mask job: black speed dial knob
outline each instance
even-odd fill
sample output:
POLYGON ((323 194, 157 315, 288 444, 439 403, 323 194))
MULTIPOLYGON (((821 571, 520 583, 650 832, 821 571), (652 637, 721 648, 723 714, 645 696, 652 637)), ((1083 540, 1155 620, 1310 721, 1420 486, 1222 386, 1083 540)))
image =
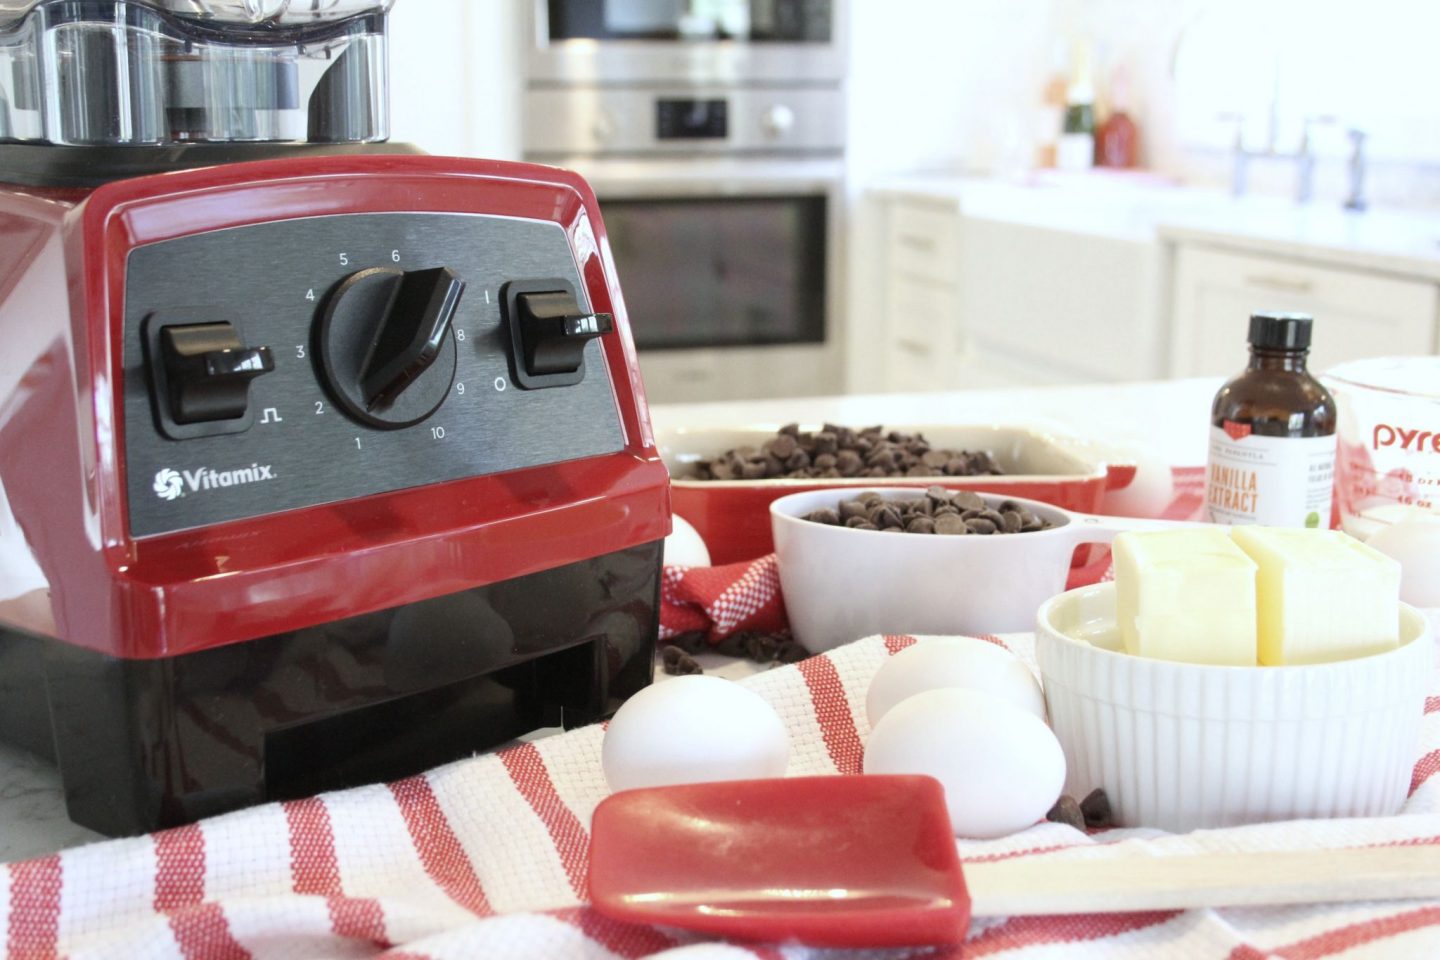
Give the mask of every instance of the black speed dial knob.
POLYGON ((378 267, 359 271, 344 278, 329 294, 316 329, 316 353, 323 377, 342 410, 361 422, 384 429, 398 429, 416 424, 433 414, 448 396, 455 376, 457 349, 449 326, 465 286, 448 267, 411 271, 378 267))

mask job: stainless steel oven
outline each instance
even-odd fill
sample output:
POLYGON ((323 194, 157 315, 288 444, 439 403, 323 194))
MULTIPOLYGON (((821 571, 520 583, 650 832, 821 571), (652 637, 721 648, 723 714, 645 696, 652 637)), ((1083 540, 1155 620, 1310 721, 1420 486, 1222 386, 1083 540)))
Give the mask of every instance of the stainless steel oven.
POLYGON ((844 51, 845 9, 842 0, 532 0, 529 76, 534 81, 569 84, 707 80, 746 82, 833 83, 844 78, 846 58, 844 51))
POLYGON ((650 399, 659 402, 815 394, 841 390, 840 315, 844 129, 843 62, 839 45, 841 5, 829 1, 743 0, 739 3, 669 0, 535 1, 531 26, 535 32, 524 110, 525 158, 575 168, 589 180, 599 197, 650 399), (716 17, 706 29, 675 24, 700 10, 716 17), (784 22, 785 29, 757 40, 757 25, 784 22), (736 32, 743 19, 752 36, 696 35, 723 29, 736 32), (788 65, 774 55, 783 49, 801 55, 788 65), (719 27, 729 9, 729 27, 719 27))

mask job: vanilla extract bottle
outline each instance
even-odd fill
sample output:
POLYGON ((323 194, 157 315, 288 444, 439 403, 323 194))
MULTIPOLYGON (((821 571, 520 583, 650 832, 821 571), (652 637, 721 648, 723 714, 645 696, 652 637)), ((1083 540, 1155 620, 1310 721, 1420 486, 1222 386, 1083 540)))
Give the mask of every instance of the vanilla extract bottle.
POLYGON ((1288 313, 1258 313, 1251 316, 1249 329, 1250 359, 1247 369, 1224 385, 1213 400, 1206 487, 1208 519, 1217 523, 1322 528, 1331 527, 1336 447, 1336 414, 1334 398, 1306 367, 1314 319, 1307 315, 1288 313))

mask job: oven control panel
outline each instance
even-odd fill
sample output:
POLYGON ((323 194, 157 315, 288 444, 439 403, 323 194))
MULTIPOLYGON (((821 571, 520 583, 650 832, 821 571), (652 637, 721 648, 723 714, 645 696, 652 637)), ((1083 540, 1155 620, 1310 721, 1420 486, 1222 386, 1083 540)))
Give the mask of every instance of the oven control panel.
POLYGON ((138 247, 128 257, 124 325, 124 458, 131 536, 140 537, 434 483, 616 452, 625 444, 602 346, 614 320, 590 310, 566 234, 559 224, 470 214, 387 213, 314 217, 226 229, 138 247))

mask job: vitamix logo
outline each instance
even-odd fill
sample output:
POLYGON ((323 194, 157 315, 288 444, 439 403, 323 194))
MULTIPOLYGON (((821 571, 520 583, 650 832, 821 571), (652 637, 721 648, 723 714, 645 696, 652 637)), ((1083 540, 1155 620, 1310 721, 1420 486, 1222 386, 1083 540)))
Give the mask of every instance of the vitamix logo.
POLYGON ((1378 423, 1374 429, 1373 448, 1378 451, 1382 448, 1396 447, 1417 452, 1429 452, 1440 453, 1440 432, 1423 431, 1378 423))
POLYGON ((275 479, 272 465, 253 464, 248 467, 225 471, 203 468, 181 472, 166 467, 156 473, 152 487, 157 496, 165 500, 173 500, 184 496, 187 490, 193 492, 229 487, 275 479))

